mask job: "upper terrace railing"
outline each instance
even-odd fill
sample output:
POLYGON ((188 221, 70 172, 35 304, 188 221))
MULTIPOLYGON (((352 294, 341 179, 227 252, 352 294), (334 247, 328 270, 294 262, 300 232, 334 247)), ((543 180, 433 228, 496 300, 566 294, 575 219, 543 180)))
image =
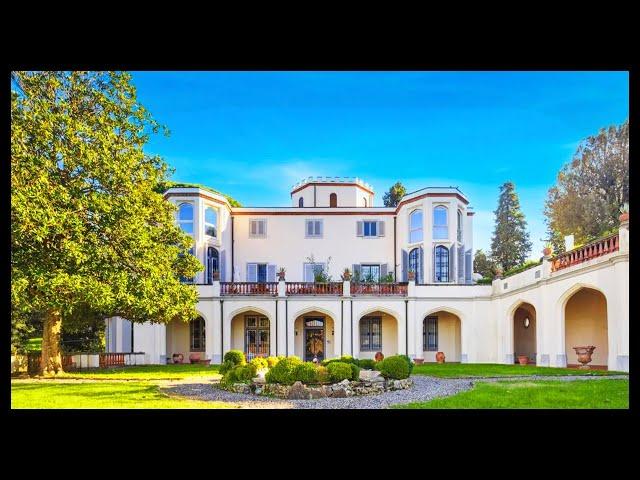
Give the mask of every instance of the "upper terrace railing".
POLYGON ((286 295, 342 295, 343 291, 343 282, 286 282, 286 295))
POLYGON ((407 296, 408 283, 404 282, 402 283, 351 283, 351 295, 379 295, 383 296, 392 295, 396 295, 407 296))
POLYGON ((576 265, 609 253, 611 253, 619 250, 619 233, 595 241, 583 246, 559 255, 552 259, 552 271, 556 271, 576 265))
POLYGON ((220 282, 220 291, 221 295, 266 295, 277 296, 278 292, 278 282, 220 282))

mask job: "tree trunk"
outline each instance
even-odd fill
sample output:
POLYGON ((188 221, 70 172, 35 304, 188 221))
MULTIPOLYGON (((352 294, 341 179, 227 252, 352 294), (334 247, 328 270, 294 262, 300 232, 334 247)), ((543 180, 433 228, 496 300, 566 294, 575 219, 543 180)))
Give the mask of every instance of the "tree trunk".
POLYGON ((62 319, 59 311, 48 311, 44 318, 41 361, 41 374, 45 376, 51 376, 63 372, 62 365, 62 360, 60 346, 62 319))

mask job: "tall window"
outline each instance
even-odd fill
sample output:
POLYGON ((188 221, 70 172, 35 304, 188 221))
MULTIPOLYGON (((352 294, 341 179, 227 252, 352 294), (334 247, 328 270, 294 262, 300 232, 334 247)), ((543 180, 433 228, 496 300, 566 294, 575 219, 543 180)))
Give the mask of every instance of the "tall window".
POLYGON ((178 222, 181 229, 186 233, 193 234, 194 228, 193 226, 194 222, 194 218, 193 205, 188 203, 184 203, 179 206, 178 215, 178 222))
POLYGON ((440 245, 435 248, 435 282, 449 282, 449 250, 444 246, 440 245))
POLYGON ((337 207, 337 194, 335 193, 331 193, 330 196, 330 207, 337 207))
POLYGON ((366 207, 367 207, 367 201, 366 197, 363 197, 363 206, 366 207))
POLYGON ((219 271, 219 254, 217 250, 212 247, 207 247, 207 283, 212 285, 213 281, 213 273, 219 271))
POLYGON ((263 316, 250 315, 245 317, 245 353, 248 361, 259 356, 266 357, 270 355, 270 343, 269 320, 263 316))
POLYGON ((457 212, 457 238, 458 242, 462 242, 462 235, 463 231, 462 220, 462 213, 459 209, 457 212))
POLYGON ((435 316, 429 316, 424 319, 423 324, 423 351, 438 351, 438 318, 435 316))
POLYGON ((363 317, 360 322, 360 351, 380 351, 382 347, 381 335, 382 337, 381 322, 381 317, 363 317))
POLYGON ((433 211, 433 239, 448 239, 448 221, 447 208, 442 206, 436 206, 433 211))
POLYGON ((190 352, 205 352, 205 322, 202 317, 198 317, 198 318, 190 322, 190 352))
POLYGON ((304 207, 304 201, 303 197, 300 197, 299 200, 299 207, 304 207))
POLYGON ((364 264, 360 266, 361 276, 361 280, 368 282, 379 282, 380 278, 380 272, 381 268, 379 264, 375 264, 369 265, 364 264))
POLYGON ((419 277, 419 248, 413 248, 409 253, 409 263, 408 267, 409 271, 412 271, 416 273, 416 279, 420 278, 419 277))
POLYGON ((215 209, 208 206, 205 211, 205 235, 213 237, 217 237, 217 213, 215 209))
POLYGON ((422 210, 415 210, 410 214, 409 219, 410 232, 409 233, 409 243, 421 242, 423 239, 423 217, 422 210))

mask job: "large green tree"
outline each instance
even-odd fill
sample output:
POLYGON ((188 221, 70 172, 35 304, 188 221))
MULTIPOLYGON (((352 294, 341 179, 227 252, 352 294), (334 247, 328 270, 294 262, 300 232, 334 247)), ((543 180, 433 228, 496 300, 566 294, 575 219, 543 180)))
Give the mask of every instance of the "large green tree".
POLYGON ((61 372, 60 337, 63 322, 94 322, 95 317, 121 316, 136 322, 168 322, 175 319, 186 321, 196 317, 197 292, 194 286, 181 283, 179 277, 193 277, 202 267, 196 258, 188 254, 192 239, 174 225, 174 207, 156 191, 159 184, 167 180, 167 165, 157 156, 145 154, 143 148, 151 134, 157 133, 161 127, 138 101, 129 74, 120 72, 14 72, 11 99, 11 281, 12 321, 19 322, 28 314, 40 313, 43 319, 42 373, 48 375, 61 372))
POLYGON ((627 119, 623 124, 601 129, 598 134, 587 138, 580 144, 571 161, 563 166, 557 177, 557 183, 549 190, 545 206, 548 240, 557 248, 563 236, 573 234, 577 244, 585 243, 614 230, 618 225, 619 208, 629 200, 629 124, 627 119))
POLYGON ((500 194, 497 208, 494 212, 495 216, 495 228, 493 234, 491 246, 491 258, 497 264, 501 265, 505 271, 521 264, 525 261, 531 249, 532 244, 529 240, 529 235, 526 229, 526 220, 520 208, 519 199, 515 191, 515 185, 511 182, 505 182, 500 188, 500 194))
POLYGON ((390 187, 389 191, 386 192, 383 197, 383 202, 385 207, 396 207, 406 193, 406 188, 399 181, 390 187))

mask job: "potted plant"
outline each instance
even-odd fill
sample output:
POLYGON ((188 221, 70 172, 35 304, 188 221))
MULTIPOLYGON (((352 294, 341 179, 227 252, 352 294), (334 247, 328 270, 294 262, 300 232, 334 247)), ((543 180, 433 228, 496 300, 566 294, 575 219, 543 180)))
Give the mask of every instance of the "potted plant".
POLYGON ((444 362, 445 364, 445 355, 443 352, 439 351, 440 352, 437 352, 435 356, 437 363, 443 364, 444 362))
POLYGON ((518 357, 517 358, 520 365, 527 365, 529 360, 527 355, 518 355, 518 357))
POLYGON ((278 277, 279 281, 285 281, 285 277, 286 269, 283 267, 281 267, 278 272, 278 277))
POLYGON ((409 270, 408 273, 408 280, 411 281, 415 281, 415 271, 413 270, 409 270))
POLYGON ((592 354, 596 347, 594 346, 578 346, 573 348, 576 352, 578 360, 581 364, 580 369, 587 369, 591 368, 587 364, 592 361, 592 354))
POLYGON ((545 257, 550 257, 552 253, 551 243, 547 243, 544 248, 543 251, 544 258, 545 257))
POLYGON ((342 280, 345 281, 350 281, 350 280, 352 276, 351 271, 348 269, 350 268, 345 268, 343 273, 341 276, 342 280))
POLYGON ((382 352, 378 351, 377 353, 376 351, 375 358, 374 356, 376 362, 379 362, 383 360, 384 358, 384 356, 382 352))
POLYGON ((629 220, 629 207, 627 202, 625 202, 620 208, 621 215, 619 217, 620 223, 625 222, 629 220))
POLYGON ((173 359, 173 363, 175 364, 179 364, 183 363, 184 356, 180 353, 174 353, 172 357, 173 359))

